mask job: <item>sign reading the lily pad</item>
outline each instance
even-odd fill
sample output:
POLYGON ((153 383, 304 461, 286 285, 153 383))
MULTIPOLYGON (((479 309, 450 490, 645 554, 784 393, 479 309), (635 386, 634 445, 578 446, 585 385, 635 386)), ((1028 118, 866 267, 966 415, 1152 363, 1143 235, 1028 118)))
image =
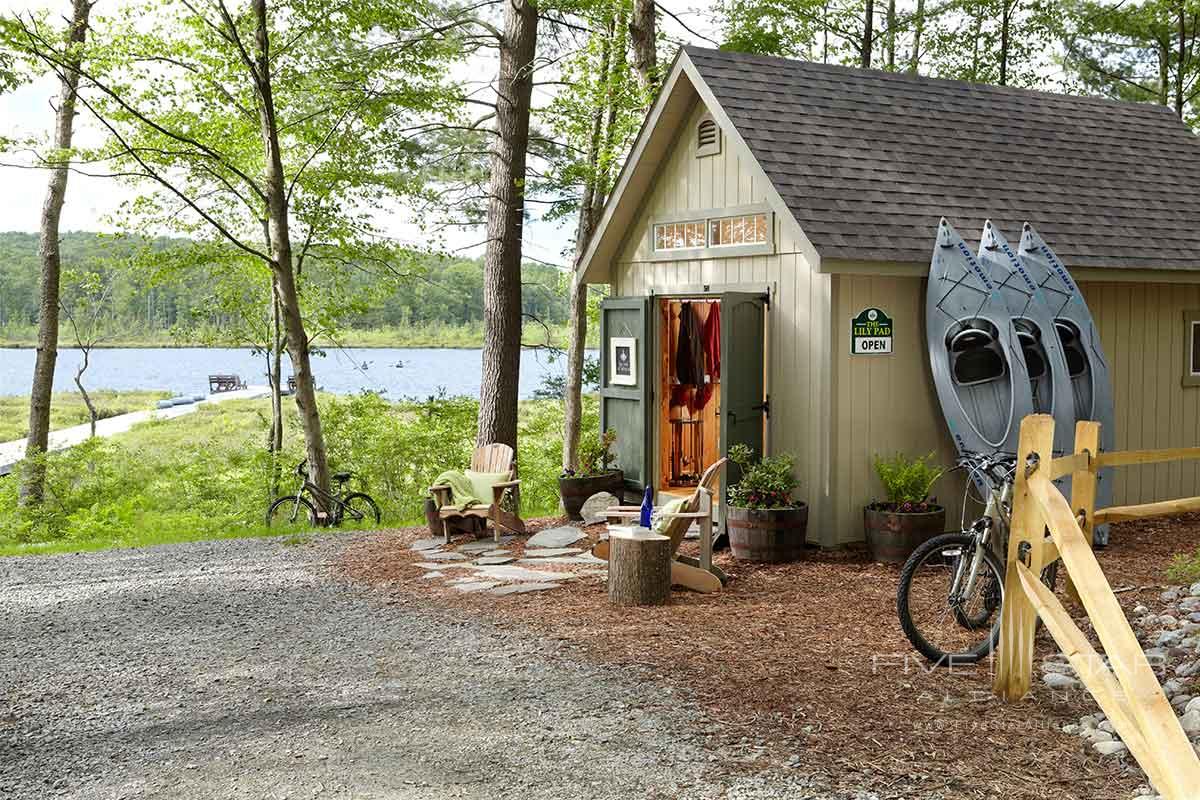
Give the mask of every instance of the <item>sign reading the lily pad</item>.
POLYGON ((891 354, 893 350, 893 321, 882 309, 872 307, 862 310, 852 321, 851 352, 855 355, 868 355, 891 354))

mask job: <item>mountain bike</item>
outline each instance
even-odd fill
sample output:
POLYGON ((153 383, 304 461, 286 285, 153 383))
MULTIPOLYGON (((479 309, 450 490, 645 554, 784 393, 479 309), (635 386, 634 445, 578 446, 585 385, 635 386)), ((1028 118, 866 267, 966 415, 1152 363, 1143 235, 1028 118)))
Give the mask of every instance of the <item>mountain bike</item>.
MULTIPOLYGON (((915 649, 937 667, 976 663, 993 651, 1000 634, 1000 612, 1004 597, 1005 561, 997 553, 1006 554, 1011 520, 1013 480, 1016 468, 1015 455, 965 453, 956 461, 958 468, 968 471, 967 494, 973 486, 987 488, 983 515, 966 525, 967 497, 964 497, 962 530, 939 535, 920 545, 903 565, 897 592, 897 610, 902 630, 915 649)), ((1057 560, 1042 570, 1042 581, 1053 590, 1058 568, 1057 560)))
POLYGON ((370 496, 362 492, 344 493, 345 484, 353 478, 353 472, 343 472, 332 474, 331 479, 335 485, 333 493, 326 492, 309 480, 306 459, 297 465, 295 472, 301 479, 296 494, 278 498, 269 507, 266 517, 268 527, 284 529, 290 528, 335 527, 346 521, 380 523, 381 515, 378 506, 370 496), (317 504, 310 498, 316 498, 317 504))

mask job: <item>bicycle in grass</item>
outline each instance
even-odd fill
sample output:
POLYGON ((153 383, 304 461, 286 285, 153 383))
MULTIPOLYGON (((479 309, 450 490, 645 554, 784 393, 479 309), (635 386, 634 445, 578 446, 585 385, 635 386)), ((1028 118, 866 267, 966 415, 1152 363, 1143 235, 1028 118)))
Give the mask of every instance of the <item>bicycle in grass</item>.
MULTIPOLYGON (((903 566, 897 593, 897 609, 901 627, 913 647, 937 667, 976 663, 993 651, 1000 635, 1000 613, 1004 597, 1005 561, 995 553, 1006 553, 1011 520, 1013 483, 1017 458, 1011 454, 964 453, 957 461, 957 467, 967 471, 962 530, 938 535, 919 546, 903 566), (972 485, 986 491, 983 515, 966 525, 966 510, 972 485)), ((1042 581, 1053 590, 1058 568, 1058 560, 1043 569, 1042 581)))
POLYGON ((277 498, 269 507, 266 518, 269 527, 282 529, 320 527, 336 527, 346 522, 379 524, 381 516, 377 503, 365 492, 344 492, 345 484, 355 476, 351 471, 332 474, 331 479, 335 485, 332 493, 323 490, 309 480, 306 459, 297 465, 295 472, 300 478, 300 484, 295 494, 277 498))

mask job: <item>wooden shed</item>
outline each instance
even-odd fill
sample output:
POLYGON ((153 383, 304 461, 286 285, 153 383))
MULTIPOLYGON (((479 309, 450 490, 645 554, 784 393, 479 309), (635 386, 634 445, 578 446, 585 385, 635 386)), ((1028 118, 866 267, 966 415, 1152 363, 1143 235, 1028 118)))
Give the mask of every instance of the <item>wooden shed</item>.
MULTIPOLYGON (((619 459, 631 488, 680 489, 736 442, 796 456, 801 498, 811 503, 809 539, 827 547, 862 540, 862 507, 882 494, 871 464, 876 453, 937 451, 945 464, 954 456, 932 385, 923 330, 924 287, 938 219, 944 215, 966 236, 977 236, 988 217, 1015 243, 1026 219, 1034 224, 1080 282, 1098 325, 1114 378, 1117 449, 1200 445, 1200 143, 1167 108, 685 47, 677 54, 579 266, 586 282, 612 285, 602 312, 602 424, 617 430, 619 459), (852 320, 873 308, 893 321, 889 352, 852 354, 852 320)), ((1195 464, 1177 463, 1121 470, 1114 486, 1116 504, 1200 494, 1200 475, 1195 464)), ((939 492, 952 508, 960 485, 950 483, 939 492)))

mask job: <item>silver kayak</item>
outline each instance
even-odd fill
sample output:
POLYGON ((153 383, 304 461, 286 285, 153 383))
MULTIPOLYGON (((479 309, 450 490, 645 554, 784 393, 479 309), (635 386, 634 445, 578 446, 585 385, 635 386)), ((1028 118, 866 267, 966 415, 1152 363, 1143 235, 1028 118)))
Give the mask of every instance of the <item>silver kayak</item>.
MULTIPOLYGON (((1017 255, 1025 270, 1039 288, 1052 316, 1068 366, 1076 420, 1097 420, 1101 425, 1101 450, 1112 450, 1115 446, 1114 406, 1109 366, 1103 352, 1100 336, 1082 293, 1062 262, 1029 223, 1025 223, 1017 255)), ((1112 482, 1111 469, 1101 470, 1097 486, 1096 507, 1110 506, 1112 501, 1112 482)), ((1107 525, 1097 527, 1093 537, 1096 545, 1108 544, 1108 529, 1107 525)))
POLYGON ((927 341, 934 384, 946 422, 958 452, 1016 453, 1021 419, 1033 411, 1030 381, 1015 328, 1003 295, 957 231, 942 217, 931 261, 926 302, 927 341))
MULTIPOLYGON (((1022 265, 1017 253, 990 220, 985 222, 978 254, 979 261, 1004 299, 1015 327, 1021 351, 1030 380, 1031 396, 1034 412, 1052 415, 1055 421, 1054 453, 1061 455, 1073 452, 1076 411, 1068 365, 1054 322, 1054 318, 1042 291, 1022 265)), ((1056 482, 1066 496, 1070 496, 1069 477, 1056 482)))

